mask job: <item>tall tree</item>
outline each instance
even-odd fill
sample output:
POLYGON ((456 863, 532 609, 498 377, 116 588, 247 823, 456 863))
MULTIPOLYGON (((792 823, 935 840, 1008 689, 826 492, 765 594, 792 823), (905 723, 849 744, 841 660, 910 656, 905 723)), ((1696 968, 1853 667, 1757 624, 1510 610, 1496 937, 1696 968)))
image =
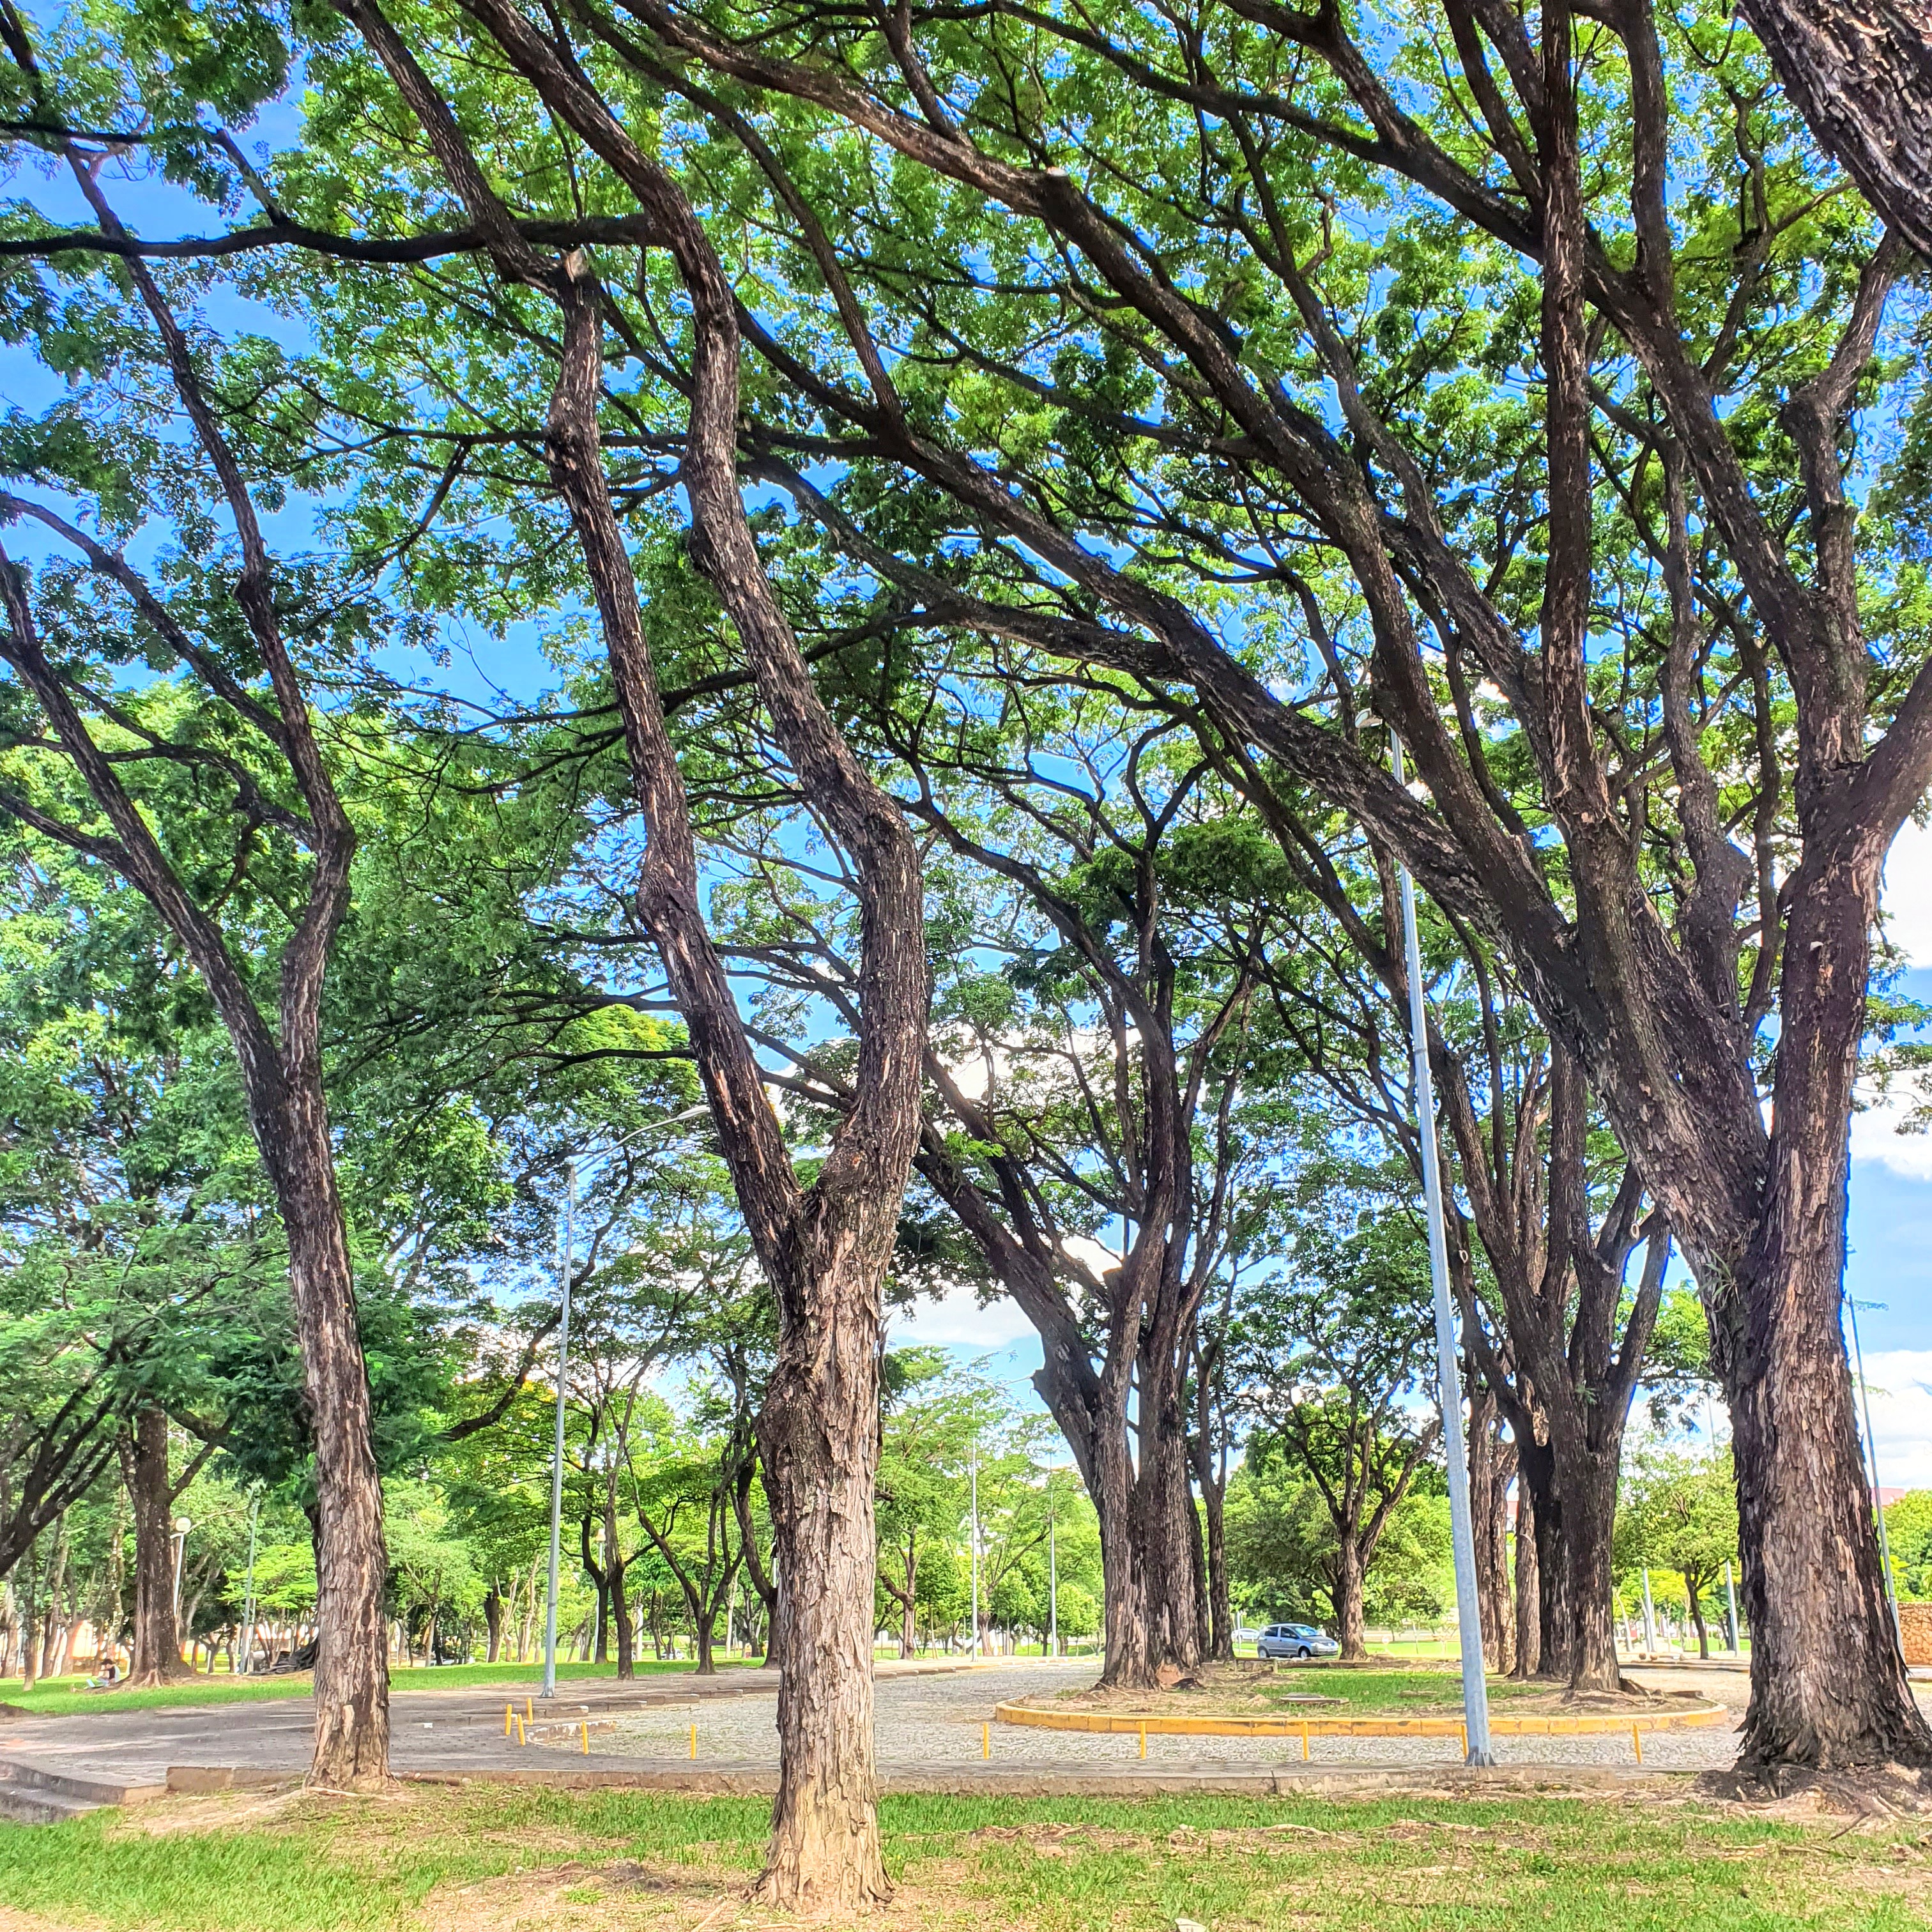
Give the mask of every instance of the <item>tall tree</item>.
POLYGON ((799 238, 794 259, 833 294, 812 347, 761 332, 760 348, 842 438, 946 500, 994 560, 969 592, 955 552, 944 584, 860 528, 854 552, 963 622, 1192 689, 1220 729, 1301 776, 1383 837, 1437 900, 1505 947, 1540 1018, 1600 1098, 1705 1288, 1732 1413, 1754 1652, 1748 1761, 1831 1766, 1932 1758, 1932 1736, 1906 1690, 1863 1503, 1838 1308, 1849 1120, 1883 854, 1932 773, 1932 681, 1917 634, 1860 595, 1860 523, 1846 490, 1843 440, 1904 253, 1828 200, 1721 17, 1630 7, 1604 20, 1444 6, 1353 28, 1340 11, 1250 0, 1170 16, 1047 8, 970 26, 907 8, 875 20, 808 8, 773 34, 749 12, 634 0, 639 41, 589 21, 602 58, 679 91, 742 149, 799 238), (1176 586, 1178 566, 1280 591, 1312 578, 1346 580, 1380 712, 1410 748, 1428 803, 1252 667, 1176 586), (1526 464, 1439 413, 1456 371, 1524 370, 1526 464), (903 405, 886 366, 913 344, 1014 403, 970 412, 968 432, 903 405), (1775 320, 1779 290, 1822 256, 1828 295, 1796 338, 1775 320), (956 238, 990 200, 1016 224, 984 274, 956 238), (1396 212, 1354 240, 1333 212, 1360 205, 1364 170, 1396 212), (1481 474, 1521 504, 1497 523, 1447 478, 1481 474), (1781 165, 1746 172, 1740 207, 1717 129, 1781 165), (1672 113, 1713 133, 1689 166, 1672 165, 1672 113), (882 181, 946 211, 879 221, 882 181), (1629 138, 1584 184, 1581 147, 1612 125, 1629 138), (851 174, 826 164, 826 123, 850 130, 851 174), (1778 428, 1754 442, 1734 435, 1742 408, 1778 428), (1420 302, 1430 326, 1377 332, 1420 302))
POLYGON ((1343 1660, 1365 1658, 1364 1584, 1384 1532, 1436 1444, 1442 1420, 1416 1406, 1433 1345, 1425 1256, 1413 1217, 1375 1194, 1371 1176, 1336 1171, 1321 1160, 1303 1180, 1303 1211, 1287 1219, 1293 1232, 1282 1276, 1258 1282, 1241 1298, 1238 1346, 1247 1358, 1243 1378, 1251 1412, 1280 1454, 1299 1468, 1320 1494, 1333 1527, 1330 1588, 1343 1660))
POLYGON ((344 10, 381 61, 507 283, 539 290, 556 302, 564 330, 550 410, 547 452, 556 488, 571 515, 604 636, 649 845, 636 891, 639 912, 664 962, 754 1245, 779 1305, 779 1351, 759 1420, 762 1461, 778 1540, 785 1663, 779 1698, 782 1774, 762 1894, 775 1904, 845 1909, 890 1894, 879 1849, 872 1750, 872 1504, 882 1283, 918 1131, 920 1051, 928 994, 918 856, 896 808, 854 758, 821 701, 762 562, 742 500, 735 452, 741 350, 733 294, 712 242, 675 179, 645 152, 558 48, 513 9, 487 0, 476 16, 506 58, 612 170, 671 254, 692 310, 691 403, 682 465, 697 556, 733 624, 775 734, 809 801, 850 860, 862 921, 856 1102, 809 1184, 796 1176, 725 968, 705 921, 688 797, 667 728, 634 576, 616 518, 599 441, 604 326, 601 286, 580 252, 548 258, 520 235, 443 98, 388 21, 364 0, 345 0, 344 10))
MULTIPOLYGON (((119 279, 87 272, 64 298, 50 273, 32 303, 35 346, 50 368, 74 366, 52 338, 78 325, 93 344, 76 397, 21 440, 0 512, 47 540, 53 554, 38 572, 0 559, 1 652, 13 676, 0 812, 124 879, 145 896, 193 963, 232 1041, 254 1136, 274 1192, 285 1236, 316 1462, 320 1588, 313 1778, 338 1789, 386 1781, 388 1738, 381 1507, 355 1290, 322 1078, 320 1016, 329 952, 346 902, 355 836, 312 706, 302 653, 338 645, 369 620, 366 587, 333 580, 326 565, 278 561, 264 535, 258 498, 285 487, 262 452, 237 443, 229 383, 239 374, 144 262, 129 262, 119 279), (146 526, 172 545, 164 579, 142 574, 121 548, 146 526), (126 688, 128 664, 164 671, 179 682, 139 694, 126 688), (256 960, 266 940, 274 955, 265 988, 256 960), (66 513, 77 500, 98 536, 66 513)), ((33 106, 34 145, 52 151, 107 236, 125 235, 104 186, 116 148, 65 135, 71 86, 46 69, 10 12, 8 88, 33 106)), ((236 50, 219 82, 217 112, 250 112, 268 80, 236 50)), ((141 80, 156 80, 169 119, 190 106, 155 75, 109 69, 124 85, 106 118, 142 118, 141 80)), ((222 137, 194 130, 176 152, 204 181, 222 137)), ((251 50, 274 58, 279 49, 264 34, 251 50)))

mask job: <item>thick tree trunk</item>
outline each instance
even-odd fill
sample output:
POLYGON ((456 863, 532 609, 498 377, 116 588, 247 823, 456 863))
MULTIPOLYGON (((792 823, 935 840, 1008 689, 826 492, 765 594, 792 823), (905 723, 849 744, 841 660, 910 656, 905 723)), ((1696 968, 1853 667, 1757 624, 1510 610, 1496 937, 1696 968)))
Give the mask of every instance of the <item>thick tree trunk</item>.
MULTIPOLYGON (((1150 1646, 1150 1628, 1143 1600, 1144 1580, 1138 1562, 1132 1520, 1134 1474, 1129 1453, 1124 1400, 1118 1425, 1096 1428, 1090 1446, 1090 1494, 1096 1508, 1102 1554, 1104 1660, 1100 1683, 1108 1688, 1152 1688, 1156 1667, 1150 1646)), ((1112 1402, 1104 1400, 1103 1414, 1111 1414, 1112 1402)))
MULTIPOLYGON (((1748 1335, 1729 1382, 1738 1499, 1744 1613, 1752 1631, 1751 1696, 1741 1760, 1757 1765, 1792 1764, 1828 1770, 1887 1762, 1932 1763, 1932 1736, 1912 1699, 1882 1590, 1868 1488, 1855 1436, 1851 1384, 1837 1323, 1841 1260, 1805 1252, 1796 1240, 1766 1259, 1779 1284, 1781 1318, 1771 1335, 1756 1328, 1748 1335)), ((1768 1227, 1766 1246, 1776 1250, 1780 1229, 1768 1227)), ((1762 1289, 1749 1298, 1761 1305, 1772 1298, 1762 1289)))
POLYGON ((486 1660, 493 1664, 499 1661, 501 1656, 504 1607, 503 1599, 497 1583, 493 1580, 487 1592, 484 1605, 487 1640, 486 1660))
POLYGON ((873 1735, 872 1639, 875 1565, 874 1485, 878 1456, 881 1268, 848 1243, 830 1258, 826 1276, 798 1297, 819 1312, 814 1328, 784 1335, 758 1428, 775 1534, 780 1604, 775 1635, 782 1650, 778 1706, 781 1769, 768 1861, 760 1883, 760 1896, 793 1909, 847 1912, 890 1898, 878 1838, 873 1735))
POLYGON ((1870 926, 1876 914, 1878 856, 1858 848, 1834 864, 1808 850, 1806 863, 1820 874, 1794 904, 1786 943, 1765 1212, 1736 1270, 1704 1266, 1714 1343, 1732 1418, 1744 1601, 1753 1635, 1750 1705, 1744 1732, 1742 1762, 1829 1770, 1882 1763, 1932 1764, 1932 1732, 1912 1697, 1883 1587, 1841 1323, 1850 1108, 1869 975, 1870 926))
POLYGON ((1336 1621, 1341 1662, 1361 1661, 1366 1658, 1364 1604, 1364 1576, 1359 1548, 1353 1536, 1344 1534, 1340 1539, 1332 1572, 1332 1600, 1336 1621))
POLYGON ((132 1652, 128 1684, 148 1688, 190 1674, 181 1659, 174 1598, 172 1509, 167 1418, 162 1409, 148 1405, 136 1409, 122 1444, 124 1475, 130 1500, 135 1546, 134 1605, 132 1652))
POLYGON ((718 1674, 714 1655, 715 1606, 701 1610, 694 1617, 695 1674, 701 1676, 718 1674))
POLYGON ((256 1136, 274 1185, 287 1242, 290 1280, 314 1448, 317 1512, 317 1658, 314 1676, 315 1741, 310 1782, 336 1790, 380 1788, 388 1781, 388 1679, 383 1600, 387 1576, 380 1481, 374 1454, 370 1387, 357 1324, 354 1283, 314 1040, 284 1047, 294 1060, 280 1106, 271 1111, 250 1094, 256 1136))
MULTIPOLYGON (((1569 1684, 1572 1669, 1572 1639, 1574 1622, 1571 1597, 1567 1523, 1562 1498, 1555 1492, 1553 1460, 1546 1449, 1530 1460, 1535 1472, 1530 1480, 1538 1592, 1538 1660, 1534 1674, 1539 1679, 1569 1684)), ((1524 1466, 1520 1462, 1520 1481, 1524 1466)))
POLYGON ((1198 1523, 1190 1477, 1187 1425, 1180 1376, 1186 1355, 1177 1348, 1162 1348, 1158 1356, 1143 1355, 1140 1386, 1140 1468, 1131 1519, 1138 1569, 1141 1602, 1148 1625, 1147 1651, 1150 1667, 1156 1676, 1163 1668, 1189 1672, 1198 1667, 1207 1651, 1205 1578, 1202 1568, 1198 1523))
POLYGON ((1564 1513, 1571 1627, 1569 1686, 1572 1693, 1615 1691, 1622 1682, 1616 1645, 1612 1544, 1618 1465, 1615 1452, 1594 1460, 1594 1467, 1570 1472, 1564 1513))

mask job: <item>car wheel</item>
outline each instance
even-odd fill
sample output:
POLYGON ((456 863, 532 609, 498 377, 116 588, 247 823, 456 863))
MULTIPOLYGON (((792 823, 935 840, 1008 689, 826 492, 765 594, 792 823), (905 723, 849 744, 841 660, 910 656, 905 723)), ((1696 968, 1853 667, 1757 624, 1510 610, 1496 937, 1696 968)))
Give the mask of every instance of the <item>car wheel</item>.
POLYGON ((1298 1649, 1297 1655, 1299 1660, 1309 1660, 1311 1657, 1311 1652, 1306 1646, 1303 1646, 1298 1649))

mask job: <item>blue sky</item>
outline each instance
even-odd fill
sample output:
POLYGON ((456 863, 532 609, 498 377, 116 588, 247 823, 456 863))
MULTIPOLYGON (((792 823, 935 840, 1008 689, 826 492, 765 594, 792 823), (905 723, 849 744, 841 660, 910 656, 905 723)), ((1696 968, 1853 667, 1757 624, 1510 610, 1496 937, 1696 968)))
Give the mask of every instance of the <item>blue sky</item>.
MULTIPOLYGON (((1896 1132, 1902 1106, 1897 1103, 1863 1112, 1853 1123, 1847 1282, 1858 1309, 1880 1481, 1886 1487, 1932 1486, 1932 1136, 1896 1132)), ((1030 1400, 1028 1378, 1042 1360, 1036 1334, 1010 1300, 980 1310, 969 1294, 959 1294, 942 1303, 927 1303, 895 1321, 895 1339, 945 1346, 963 1360, 986 1358, 988 1372, 1030 1400)), ((1888 931, 1913 964, 1904 989, 1932 1000, 1932 832, 1908 824, 1888 862, 1884 902, 1888 931)))

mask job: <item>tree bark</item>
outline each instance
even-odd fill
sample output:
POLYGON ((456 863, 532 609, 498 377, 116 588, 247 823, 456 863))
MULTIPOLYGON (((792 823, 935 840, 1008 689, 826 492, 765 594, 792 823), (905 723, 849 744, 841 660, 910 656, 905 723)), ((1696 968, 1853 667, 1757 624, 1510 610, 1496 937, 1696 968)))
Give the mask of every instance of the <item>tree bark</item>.
POLYGON ((1360 1552, 1354 1538, 1342 1537, 1332 1568, 1332 1596, 1342 1662, 1360 1662, 1366 1658, 1364 1606, 1364 1579, 1360 1552))
POLYGON ((1471 1500, 1486 1669, 1492 1674, 1508 1675, 1514 1669, 1515 1642, 1508 1562, 1507 1491, 1512 1458, 1501 1438, 1502 1420, 1495 1393, 1472 1369, 1465 1375, 1470 1395, 1468 1438, 1471 1500))
POLYGON ((848 1246, 830 1262, 831 1279, 813 1282, 811 1299, 823 1312, 812 1328, 789 1324, 758 1421, 759 1442, 778 1550, 780 1678, 778 1713, 782 1767, 772 1844, 759 1891, 770 1900, 807 1900, 848 1910, 889 1896, 878 1839, 873 1751, 872 1646, 875 1559, 872 1486, 877 1468, 880 1256, 848 1246))
POLYGON ((134 1603, 132 1652, 128 1685, 146 1688, 190 1675, 180 1655, 173 1592, 172 1494, 169 1459, 168 1423, 164 1411, 150 1405, 137 1408, 122 1440, 124 1476, 131 1503, 135 1550, 134 1603))
POLYGON ((383 1604, 388 1569, 382 1532, 382 1493, 374 1457, 370 1385, 357 1325, 353 1282, 320 1076, 319 1028, 307 1028, 284 1044, 291 1065, 280 1108, 254 1108, 256 1135, 281 1208, 315 1460, 317 1523, 318 1590, 314 1694, 316 1732, 310 1780, 338 1790, 380 1788, 388 1783, 388 1678, 383 1604))
POLYGON ((1781 81, 1822 146, 1846 168, 1873 207, 1924 257, 1932 260, 1932 28, 1924 8, 1911 0, 1740 0, 1739 10, 1764 45, 1781 81))
POLYGON ((501 1654, 504 1606, 502 1596, 497 1582, 493 1580, 486 1593, 484 1606, 486 1632, 486 1660, 493 1664, 499 1661, 501 1654))

